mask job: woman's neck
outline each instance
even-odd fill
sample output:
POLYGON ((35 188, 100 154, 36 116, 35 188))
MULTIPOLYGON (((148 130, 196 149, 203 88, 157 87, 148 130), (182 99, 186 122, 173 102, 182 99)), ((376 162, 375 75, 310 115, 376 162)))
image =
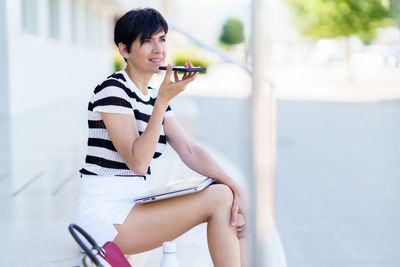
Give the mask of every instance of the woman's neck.
POLYGON ((148 85, 153 74, 145 73, 141 72, 133 67, 129 65, 127 65, 127 66, 125 69, 126 72, 129 77, 140 91, 145 95, 149 92, 147 90, 148 86, 148 85))

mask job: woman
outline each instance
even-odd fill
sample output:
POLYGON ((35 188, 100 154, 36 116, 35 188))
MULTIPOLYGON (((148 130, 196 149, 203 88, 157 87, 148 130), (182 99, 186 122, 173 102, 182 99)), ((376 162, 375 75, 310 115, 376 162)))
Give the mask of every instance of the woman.
MULTIPOLYGON (((180 79, 176 71, 171 82, 172 66, 168 65, 164 79, 158 91, 147 86, 153 74, 158 72, 166 57, 166 37, 168 26, 165 20, 159 12, 151 8, 130 10, 116 22, 114 34, 114 41, 127 64, 126 69, 110 76, 102 83, 96 87, 89 103, 89 128, 88 151, 84 167, 81 171, 81 191, 77 206, 77 215, 76 222, 86 229, 100 244, 112 239, 125 254, 133 254, 153 249, 159 246, 165 241, 174 239, 200 223, 207 222, 207 235, 210 254, 215 266, 245 266, 247 261, 245 249, 247 228, 237 224, 239 213, 246 219, 248 214, 245 192, 217 164, 208 153, 185 134, 174 116, 168 104, 177 95, 184 90, 189 83, 195 80, 197 73, 185 73, 180 79), (146 179, 150 173, 149 165, 152 159, 160 156, 167 142, 171 145, 186 165, 195 171, 205 176, 212 177, 218 182, 197 193, 136 206, 131 200, 147 193, 146 179)), ((189 61, 184 67, 193 67, 189 61)))

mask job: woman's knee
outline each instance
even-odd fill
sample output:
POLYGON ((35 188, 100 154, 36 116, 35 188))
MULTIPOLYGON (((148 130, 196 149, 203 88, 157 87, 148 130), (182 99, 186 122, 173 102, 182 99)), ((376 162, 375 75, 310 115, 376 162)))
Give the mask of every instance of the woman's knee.
POLYGON ((208 201, 210 201, 210 207, 221 209, 231 208, 232 207, 233 199, 233 193, 231 189, 227 185, 223 184, 213 184, 206 189, 207 197, 208 201))

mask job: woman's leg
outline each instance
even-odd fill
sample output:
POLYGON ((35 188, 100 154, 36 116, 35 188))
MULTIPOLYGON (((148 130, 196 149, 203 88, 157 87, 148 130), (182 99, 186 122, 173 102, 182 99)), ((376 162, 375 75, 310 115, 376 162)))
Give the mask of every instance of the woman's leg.
POLYGON ((239 240, 240 248, 240 253, 241 267, 248 267, 250 266, 249 249, 249 245, 248 240, 247 238, 243 238, 239 240))
POLYGON ((204 222, 208 222, 207 231, 208 241, 210 253, 215 267, 227 266, 231 267, 240 266, 240 250, 239 241, 236 235, 236 229, 230 226, 230 220, 233 197, 232 191, 226 185, 219 184, 212 185, 198 193, 140 205, 136 205, 132 210, 125 221, 123 225, 115 225, 118 234, 114 241, 121 249, 126 254, 133 254, 153 249, 162 245, 164 241, 173 240, 195 226, 204 222))
MULTIPOLYGON (((248 238, 243 238, 239 239, 240 252, 241 266, 242 267, 248 267, 250 266, 249 249, 249 242, 248 238)), ((240 214, 238 214, 238 219, 237 223, 238 225, 242 225, 246 223, 243 216, 240 214)))

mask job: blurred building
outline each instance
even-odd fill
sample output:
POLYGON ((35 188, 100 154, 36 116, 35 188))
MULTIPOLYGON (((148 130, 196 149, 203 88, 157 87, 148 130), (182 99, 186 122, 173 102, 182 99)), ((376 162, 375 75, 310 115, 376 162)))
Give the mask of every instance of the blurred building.
POLYGON ((0 114, 4 117, 10 117, 48 106, 55 106, 59 103, 75 99, 85 93, 89 94, 93 86, 92 82, 97 81, 113 71, 112 55, 114 19, 125 10, 124 2, 113 0, 6 0, 0 2, 0 110, 0 114))

